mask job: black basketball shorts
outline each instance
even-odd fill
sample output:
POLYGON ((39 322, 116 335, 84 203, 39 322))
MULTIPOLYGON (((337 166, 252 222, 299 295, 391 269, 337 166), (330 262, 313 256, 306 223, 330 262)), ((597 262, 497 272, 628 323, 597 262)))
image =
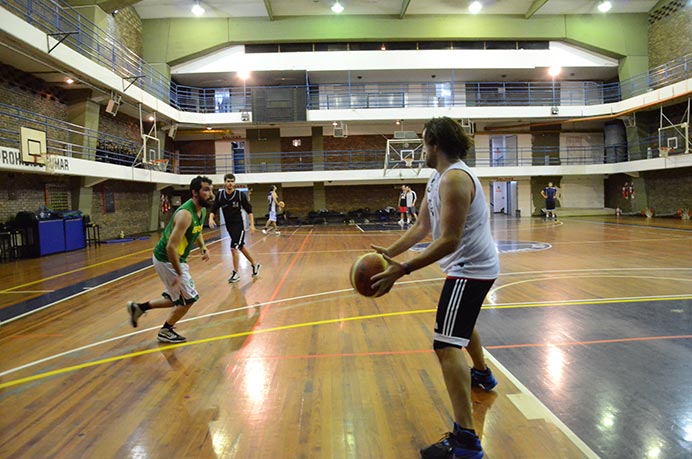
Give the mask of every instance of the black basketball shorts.
POLYGON ((453 277, 447 277, 443 287, 438 305, 434 333, 434 341, 442 345, 435 347, 454 347, 461 348, 467 346, 478 317, 483 302, 495 279, 483 280, 453 277))
POLYGON ((237 224, 232 224, 227 227, 229 234, 231 242, 230 244, 231 248, 240 250, 244 247, 245 243, 244 239, 245 235, 245 230, 242 222, 237 224))

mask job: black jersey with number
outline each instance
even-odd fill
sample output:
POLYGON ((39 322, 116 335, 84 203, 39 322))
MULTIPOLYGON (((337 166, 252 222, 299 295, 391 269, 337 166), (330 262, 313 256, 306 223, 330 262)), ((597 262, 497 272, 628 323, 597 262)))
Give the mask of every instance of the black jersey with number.
POLYGON ((239 223, 243 223, 241 209, 244 209, 248 214, 252 213, 252 207, 246 194, 236 189, 229 195, 224 188, 217 193, 212 212, 217 213, 219 209, 222 209, 226 224, 239 223))

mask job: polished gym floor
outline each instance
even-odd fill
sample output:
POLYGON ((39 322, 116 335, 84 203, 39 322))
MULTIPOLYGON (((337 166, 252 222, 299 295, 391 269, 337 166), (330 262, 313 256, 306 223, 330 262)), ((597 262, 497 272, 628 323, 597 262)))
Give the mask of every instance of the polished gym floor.
MULTIPOLYGON (((0 352, 0 458, 160 458, 417 458, 419 448, 437 440, 451 425, 451 409, 431 343, 435 304, 444 278, 435 264, 402 279, 388 295, 375 299, 360 297, 349 287, 349 265, 372 244, 388 245, 403 231, 398 225, 373 226, 284 227, 280 236, 256 232, 248 235, 248 249, 263 266, 259 277, 252 279, 249 263, 241 257, 241 282, 227 284, 232 263, 225 233, 207 232, 212 259, 205 263, 194 253, 189 264, 201 298, 176 328, 189 342, 175 345, 157 344, 156 333, 168 314, 166 310, 150 310, 133 330, 124 306, 128 300, 145 301, 160 295, 163 286, 149 264, 155 239, 101 245, 74 252, 0 264, 0 352)), ((679 459, 692 457, 692 232, 690 221, 637 218, 567 218, 557 222, 496 216, 492 221, 503 270, 487 299, 478 323, 490 364, 500 383, 492 393, 474 389, 474 420, 488 458, 606 458, 679 459)), ((414 249, 400 259, 416 256, 414 249)))

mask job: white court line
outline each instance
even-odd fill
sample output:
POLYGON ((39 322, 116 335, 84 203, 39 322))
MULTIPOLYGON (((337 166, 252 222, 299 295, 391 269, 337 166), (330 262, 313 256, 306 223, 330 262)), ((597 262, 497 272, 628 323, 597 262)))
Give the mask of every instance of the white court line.
MULTIPOLYGON (((347 288, 275 300, 268 302, 254 304, 201 315, 180 320, 179 323, 185 323, 249 309, 251 308, 268 306, 273 304, 286 303, 324 296, 353 292, 353 289, 347 288)), ((44 358, 0 373, 0 377, 27 368, 67 355, 121 339, 127 338, 142 333, 156 330, 161 327, 155 326, 93 343, 44 358)), ((602 298, 534 302, 516 303, 493 303, 484 305, 484 308, 494 308, 502 306, 516 306, 546 304, 553 304, 557 305, 565 303, 634 300, 642 300, 658 298, 671 298, 686 297, 692 294, 678 295, 634 297, 602 298)), ((441 281, 445 278, 436 278, 419 280, 400 282, 397 285, 407 285, 441 281)), ((81 292, 72 296, 78 296, 84 292, 81 292)), ((119 279, 126 278, 129 274, 123 276, 119 279)), ((145 267, 136 272, 149 268, 145 267)), ((116 281, 116 279, 108 283, 116 281)))
POLYGON ((600 457, 584 442, 573 432, 551 411, 525 386, 510 372, 491 354, 485 351, 486 358, 492 362, 494 366, 498 369, 524 394, 533 399, 543 413, 545 419, 551 422, 589 459, 600 459, 600 457))

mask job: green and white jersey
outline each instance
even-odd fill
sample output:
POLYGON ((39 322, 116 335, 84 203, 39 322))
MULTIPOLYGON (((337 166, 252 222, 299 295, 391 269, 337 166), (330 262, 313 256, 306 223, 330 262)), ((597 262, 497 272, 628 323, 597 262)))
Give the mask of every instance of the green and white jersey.
POLYGON ((154 249, 154 255, 157 260, 164 262, 170 262, 166 249, 174 224, 175 217, 178 212, 185 211, 189 212, 192 216, 192 223, 187 229, 178 247, 179 261, 185 263, 194 243, 201 233, 203 228, 203 224, 206 219, 206 209, 202 208, 201 215, 198 217, 195 207, 194 201, 190 199, 183 204, 176 210, 168 224, 164 230, 161 238, 154 249))

